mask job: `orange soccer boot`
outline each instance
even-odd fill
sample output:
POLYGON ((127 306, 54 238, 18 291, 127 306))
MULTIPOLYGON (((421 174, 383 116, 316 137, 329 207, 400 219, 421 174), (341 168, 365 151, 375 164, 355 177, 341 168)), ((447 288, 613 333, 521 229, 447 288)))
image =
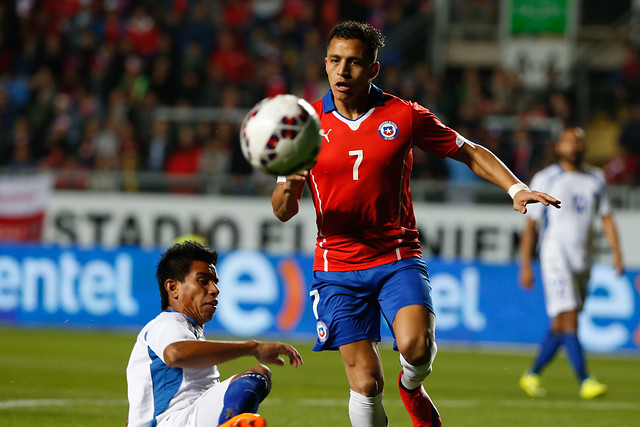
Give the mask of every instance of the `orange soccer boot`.
POLYGON ((235 416, 219 426, 220 427, 266 427, 266 421, 263 417, 258 414, 248 413, 245 413, 235 416))

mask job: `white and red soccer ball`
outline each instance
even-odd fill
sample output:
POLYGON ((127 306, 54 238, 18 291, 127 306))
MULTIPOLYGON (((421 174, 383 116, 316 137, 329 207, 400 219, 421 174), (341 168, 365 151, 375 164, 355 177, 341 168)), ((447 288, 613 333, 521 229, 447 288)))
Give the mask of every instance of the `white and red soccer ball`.
POLYGON ((316 112, 308 102, 294 95, 286 94, 267 98, 256 104, 245 117, 240 132, 242 153, 249 163, 255 168, 270 175, 283 176, 291 175, 310 168, 315 163, 321 144, 320 123, 316 112))

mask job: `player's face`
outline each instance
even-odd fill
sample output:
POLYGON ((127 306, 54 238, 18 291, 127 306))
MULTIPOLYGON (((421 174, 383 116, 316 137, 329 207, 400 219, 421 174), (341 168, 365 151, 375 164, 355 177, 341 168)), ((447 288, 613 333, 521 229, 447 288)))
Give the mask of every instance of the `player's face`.
POLYGON ((556 152, 560 161, 568 162, 575 165, 579 165, 583 160, 586 147, 584 140, 584 136, 581 130, 577 129, 567 129, 562 134, 556 146, 556 152))
POLYGON ((325 67, 330 85, 335 101, 350 106, 367 100, 371 80, 376 76, 379 70, 378 62, 372 64, 366 55, 367 47, 361 40, 353 39, 333 38, 329 44, 325 61, 325 67))
POLYGON ((219 288, 216 286, 219 280, 216 268, 213 264, 208 264, 203 261, 192 261, 191 270, 185 278, 183 282, 175 281, 168 286, 169 297, 170 301, 170 307, 193 318, 200 326, 211 320, 216 309, 218 301, 219 288))

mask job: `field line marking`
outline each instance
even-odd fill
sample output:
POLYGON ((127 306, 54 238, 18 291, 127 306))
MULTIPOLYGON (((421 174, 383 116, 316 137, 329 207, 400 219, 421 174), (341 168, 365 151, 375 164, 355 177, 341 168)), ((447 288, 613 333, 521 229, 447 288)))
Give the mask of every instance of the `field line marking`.
POLYGON ((32 407, 61 406, 84 405, 107 406, 116 405, 114 406, 127 405, 127 399, 14 399, 12 400, 0 401, 0 409, 25 408, 32 407))
MULTIPOLYGON (((640 411, 640 402, 592 401, 532 400, 505 400, 443 399, 434 401, 438 407, 447 408, 472 408, 486 406, 488 402, 498 407, 521 408, 532 408, 579 409, 587 411, 606 411, 610 410, 625 411, 640 411)), ((91 405, 100 406, 127 406, 127 399, 14 399, 12 400, 0 401, 0 409, 51 407, 56 406, 91 405)), ((287 404, 293 404, 301 406, 334 407, 347 407, 349 398, 340 399, 330 398, 304 398, 294 399, 268 398, 261 404, 267 406, 287 404)), ((389 399, 384 402, 385 406, 402 406, 401 400, 389 399)))
MULTIPOLYGON (((437 398, 434 403, 439 407, 464 408, 472 408, 485 406, 489 403, 499 407, 522 408, 546 408, 569 409, 579 408, 583 410, 596 410, 600 411, 609 410, 632 411, 640 411, 640 403, 635 402, 589 401, 565 401, 543 400, 486 400, 462 399, 460 400, 448 399, 437 400, 437 398)), ((348 398, 341 399, 323 398, 316 399, 310 398, 306 398, 286 400, 279 398, 271 398, 264 401, 261 405, 277 405, 286 403, 302 406, 339 407, 346 407, 348 404, 348 398)), ((402 401, 393 399, 385 400, 383 405, 388 406, 402 406, 402 401)))

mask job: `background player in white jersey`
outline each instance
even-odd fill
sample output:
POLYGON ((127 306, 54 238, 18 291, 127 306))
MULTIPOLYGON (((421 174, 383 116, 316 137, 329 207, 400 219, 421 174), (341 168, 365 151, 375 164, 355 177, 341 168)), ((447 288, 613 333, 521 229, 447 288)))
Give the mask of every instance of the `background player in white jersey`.
POLYGON ((451 157, 466 164, 479 176, 505 189, 513 198, 513 208, 524 213, 531 202, 559 206, 559 201, 548 194, 532 191, 515 177, 507 167, 488 150, 467 140, 441 123, 433 113, 416 103, 396 97, 371 84, 381 68, 375 57, 384 43, 383 35, 369 24, 347 21, 336 25, 329 36, 325 66, 331 89, 324 97, 313 104, 320 118, 325 137, 317 162, 309 171, 280 179, 272 196, 273 213, 283 222, 297 214, 304 184, 309 186, 315 207, 318 232, 311 293, 319 337, 313 350, 339 350, 350 386, 349 415, 353 427, 383 427, 388 424, 383 404, 384 376, 377 345, 380 340, 380 324, 382 316, 391 327, 402 369, 398 377, 399 394, 415 427, 440 427, 440 416, 422 384, 431 371, 437 347, 435 341, 435 319, 427 268, 423 261, 409 185, 413 160, 413 146, 444 158, 451 157))
POLYGON ((287 356, 291 365, 296 367, 303 362, 293 346, 277 342, 227 342, 206 340, 203 333, 203 325, 212 319, 218 302, 217 252, 191 240, 172 246, 163 254, 157 268, 157 277, 161 298, 162 312, 141 330, 132 351, 127 369, 129 410, 128 423, 129 427, 170 426, 180 427, 227 426, 265 426, 264 420, 254 413, 271 388, 271 373, 268 367, 260 364, 221 382, 217 365, 244 356, 254 356, 259 362, 283 365, 284 361, 279 355, 287 356))
POLYGON ((550 328, 531 367, 520 379, 520 386, 531 397, 545 394, 540 384, 540 372, 553 358, 560 347, 564 345, 569 360, 580 384, 579 393, 582 398, 589 399, 606 393, 606 386, 588 375, 584 353, 577 335, 578 327, 578 315, 582 308, 586 297, 591 263, 594 219, 598 216, 602 217, 603 231, 612 249, 614 266, 621 275, 624 268, 615 224, 611 211, 611 205, 606 193, 603 171, 583 163, 585 148, 583 129, 575 128, 565 128, 555 146, 558 162, 542 170, 533 177, 531 184, 542 191, 549 191, 563 200, 563 210, 550 210, 540 206, 531 206, 521 241, 521 262, 520 281, 525 288, 532 288, 534 281, 531 263, 539 223, 546 223, 540 234, 539 253, 546 308, 551 321, 550 328))

